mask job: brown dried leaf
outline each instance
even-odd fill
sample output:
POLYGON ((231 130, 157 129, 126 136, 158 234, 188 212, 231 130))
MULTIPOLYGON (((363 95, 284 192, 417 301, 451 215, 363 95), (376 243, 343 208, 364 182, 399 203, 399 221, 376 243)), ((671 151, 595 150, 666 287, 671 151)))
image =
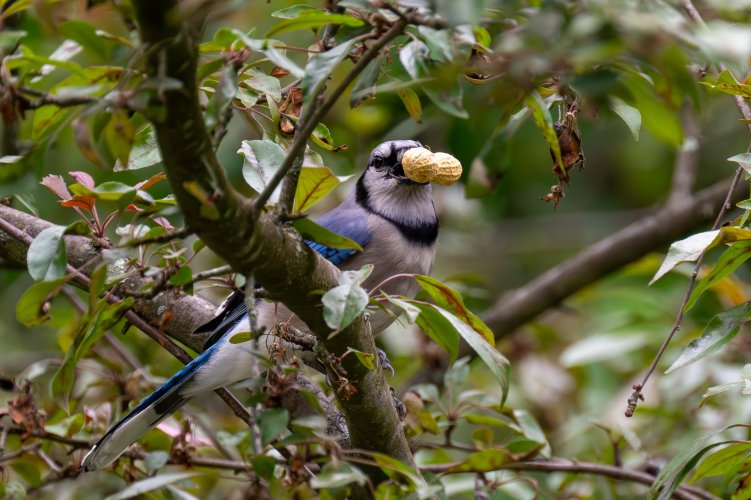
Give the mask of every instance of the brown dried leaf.
POLYGON ((581 145, 581 139, 577 131, 576 122, 576 107, 569 110, 565 115, 563 121, 555 124, 554 129, 557 135, 560 147, 563 164, 563 169, 559 168, 555 160, 555 157, 551 149, 551 157, 554 163, 553 171, 558 177, 560 181, 568 183, 570 181, 569 172, 572 168, 578 166, 580 170, 583 169, 585 160, 581 145))
POLYGON ((279 112, 281 116, 279 127, 280 131, 285 134, 293 134, 295 130, 295 123, 297 118, 299 118, 303 100, 302 95, 302 89, 299 87, 293 87, 290 90, 285 99, 279 107, 279 112))
POLYGON ((270 75, 276 78, 280 78, 286 76, 290 74, 290 72, 285 69, 281 68, 282 67, 275 66, 272 70, 270 75))

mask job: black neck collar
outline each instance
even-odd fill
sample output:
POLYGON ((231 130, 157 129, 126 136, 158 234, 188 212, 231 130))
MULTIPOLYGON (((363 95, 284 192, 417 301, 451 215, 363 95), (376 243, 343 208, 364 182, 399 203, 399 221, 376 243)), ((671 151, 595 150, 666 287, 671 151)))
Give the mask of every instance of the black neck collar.
POLYGON ((399 231, 408 241, 422 245, 429 246, 436 242, 438 231, 438 224, 437 220, 426 222, 421 222, 411 223, 388 216, 374 209, 371 203, 369 194, 364 184, 364 175, 358 179, 356 187, 356 201, 364 210, 385 220, 395 226, 399 231))

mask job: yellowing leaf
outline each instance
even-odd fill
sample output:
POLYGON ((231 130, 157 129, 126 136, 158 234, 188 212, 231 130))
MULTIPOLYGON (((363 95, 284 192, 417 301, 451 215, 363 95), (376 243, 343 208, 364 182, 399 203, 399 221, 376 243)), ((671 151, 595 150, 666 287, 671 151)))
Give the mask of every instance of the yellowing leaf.
POLYGON ((294 207, 294 212, 304 212, 314 205, 324 197, 335 187, 342 182, 348 180, 352 176, 336 177, 328 167, 304 167, 301 171, 295 196, 294 207))

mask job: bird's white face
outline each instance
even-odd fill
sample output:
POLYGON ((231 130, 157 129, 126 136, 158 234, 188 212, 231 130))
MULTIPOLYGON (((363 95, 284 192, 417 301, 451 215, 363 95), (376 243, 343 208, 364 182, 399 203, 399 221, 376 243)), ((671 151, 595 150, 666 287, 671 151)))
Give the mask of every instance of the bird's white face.
POLYGON ((406 177, 401 161, 404 153, 410 149, 414 148, 423 147, 418 141, 404 140, 399 141, 391 141, 382 143, 373 150, 368 161, 368 167, 365 173, 365 180, 369 187, 393 190, 399 185, 408 186, 421 185, 406 177))
POLYGON ((363 190, 367 195, 369 205, 377 212, 387 216, 399 219, 411 218, 417 223, 435 219, 432 203, 432 190, 429 183, 418 183, 406 177, 401 161, 405 152, 413 148, 422 147, 419 142, 408 140, 383 142, 373 150, 370 156, 367 169, 360 180, 363 190))

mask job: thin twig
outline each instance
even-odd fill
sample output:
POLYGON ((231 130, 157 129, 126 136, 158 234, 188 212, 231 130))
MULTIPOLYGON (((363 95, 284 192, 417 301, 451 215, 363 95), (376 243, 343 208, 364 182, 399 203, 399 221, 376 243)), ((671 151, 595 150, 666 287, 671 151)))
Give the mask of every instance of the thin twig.
MULTIPOLYGON (((677 331, 680 329, 686 306, 696 283, 697 277, 705 256, 704 251, 697 260, 691 275, 673 326, 659 349, 641 382, 633 386, 634 391, 628 400, 628 404, 625 414, 628 417, 632 417, 639 400, 643 400, 642 390, 659 363, 668 345, 677 331)), ((743 174, 743 169, 739 167, 732 181, 725 200, 711 229, 716 230, 721 224, 728 210, 732 208, 731 200, 734 192, 743 174)), ((751 152, 751 145, 748 150, 751 152)))
MULTIPOLYGON (((263 209, 271 195, 294 164, 299 156, 303 154, 308 139, 317 125, 333 106, 338 99, 355 79, 389 42, 401 34, 407 24, 407 20, 399 18, 394 25, 365 52, 339 85, 332 92, 311 114, 305 121, 287 153, 284 161, 264 190, 254 201, 254 209, 257 214, 263 209)), ((314 95, 311 102, 317 100, 314 95)))
POLYGON ((210 279, 216 277, 225 275, 230 274, 234 272, 232 266, 228 265, 222 266, 193 274, 192 278, 187 284, 182 286, 182 288, 188 287, 198 282, 210 279))
POLYGON ((126 242, 122 247, 134 247, 142 245, 157 243, 166 243, 177 239, 181 239, 193 234, 194 231, 187 227, 184 227, 173 231, 168 231, 163 234, 157 236, 140 238, 133 239, 126 242))
POLYGON ((65 97, 52 95, 27 87, 22 87, 17 90, 22 93, 37 96, 37 100, 31 100, 21 95, 17 96, 23 101, 23 106, 28 109, 37 109, 46 105, 54 105, 58 107, 74 107, 99 102, 102 98, 98 97, 78 96, 71 96, 65 97))
MULTIPOLYGON (((124 314, 127 320, 161 345, 167 351, 179 360, 186 364, 192 361, 191 356, 150 324, 133 310, 129 310, 124 314)), ((249 422, 249 414, 243 405, 225 388, 214 390, 238 417, 245 422, 249 422)), ((0 228, 12 237, 28 246, 32 243, 32 239, 30 236, 0 217, 0 228)), ((73 275, 74 279, 88 289, 90 285, 90 278, 68 263, 67 272, 73 275)), ((111 303, 118 303, 122 299, 112 294, 107 294, 107 300, 111 303)))
MULTIPOLYGON (((599 475, 618 480, 635 482, 650 486, 654 483, 655 477, 647 473, 625 468, 587 462, 576 462, 568 460, 554 458, 549 460, 537 460, 508 463, 498 468, 498 470, 512 470, 579 473, 599 475)), ((679 486, 673 494, 676 498, 685 499, 692 499, 697 497, 707 500, 714 500, 718 498, 706 491, 692 486, 679 486)), ((447 464, 426 465, 421 467, 422 471, 437 473, 448 473, 451 468, 462 463, 462 462, 447 464)))
MULTIPOLYGON (((660 347, 641 382, 633 385, 634 390, 629 398, 625 416, 632 417, 640 399, 644 400, 642 392, 647 382, 651 376, 676 332, 680 329, 686 306, 693 290, 706 253, 702 252, 696 262, 673 326, 660 347)), ((735 190, 742 177, 744 171, 742 167, 738 167, 723 204, 712 228, 713 231, 719 228, 726 214, 732 207, 732 197, 735 190)), ((683 0, 682 5, 688 16, 700 26, 704 25, 701 15, 690 0, 683 0)), ((746 102, 741 96, 733 95, 736 105, 742 117, 746 120, 751 120, 751 110, 746 102)), ((721 63, 718 68, 722 71, 726 69, 721 63)), ((747 123, 747 127, 751 132, 751 123, 747 123)), ((751 144, 746 151, 751 152, 751 144)))

